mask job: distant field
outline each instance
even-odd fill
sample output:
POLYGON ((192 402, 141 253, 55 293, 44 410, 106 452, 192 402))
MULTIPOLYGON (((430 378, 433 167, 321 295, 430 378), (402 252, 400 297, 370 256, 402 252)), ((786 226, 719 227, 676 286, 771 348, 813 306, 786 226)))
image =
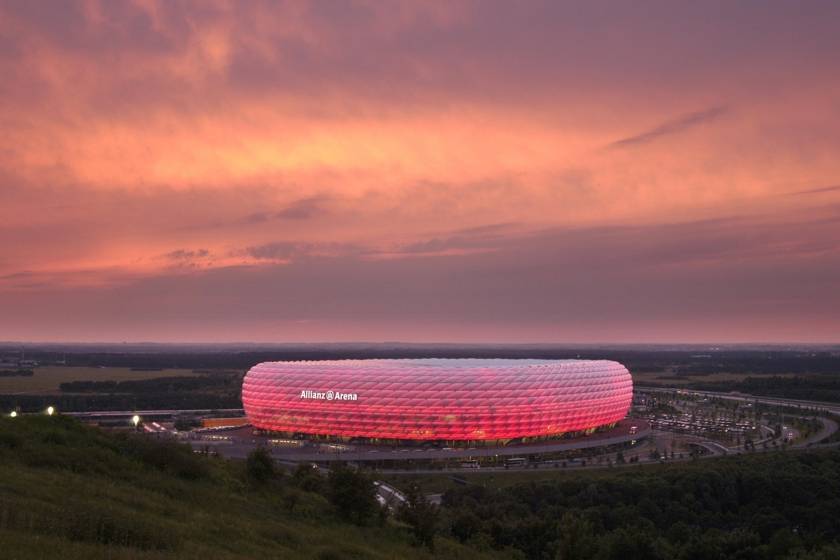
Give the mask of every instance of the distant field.
POLYGON ((129 368, 109 367, 104 368, 84 367, 47 366, 35 368, 33 377, 0 377, 0 394, 46 394, 59 392, 59 385, 64 382, 77 381, 119 381, 148 379, 160 377, 175 377, 196 375, 189 369, 167 369, 156 371, 134 371, 129 368))
MULTIPOLYGON (((681 385, 693 383, 719 382, 730 381, 742 381, 748 377, 772 377, 767 374, 743 373, 716 373, 705 375, 665 372, 631 372, 633 377, 634 383, 638 384, 651 383, 681 385)), ((791 373, 774 374, 771 376, 780 377, 796 377, 797 374, 791 373)))

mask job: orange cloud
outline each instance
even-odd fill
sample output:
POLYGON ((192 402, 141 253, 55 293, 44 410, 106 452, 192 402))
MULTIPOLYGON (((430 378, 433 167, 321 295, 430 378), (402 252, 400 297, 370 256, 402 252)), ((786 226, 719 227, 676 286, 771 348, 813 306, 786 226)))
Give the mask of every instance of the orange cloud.
MULTIPOLYGON (((141 0, 123 3, 90 1, 50 6, 11 2, 0 9, 0 74, 11 78, 0 83, 0 236, 0 290, 123 285, 155 277, 191 278, 241 267, 249 270, 333 260, 367 264, 432 259, 489 258, 512 243, 528 244, 545 231, 599 231, 603 228, 669 227, 739 217, 738 232, 782 230, 793 240, 789 246, 773 236, 773 248, 781 254, 831 255, 840 235, 831 225, 840 192, 830 188, 840 180, 840 117, 834 99, 838 86, 832 54, 840 47, 828 15, 801 14, 801 21, 772 10, 750 29, 730 29, 696 13, 704 7, 671 7, 657 23, 618 6, 610 17, 585 7, 573 12, 552 2, 526 9, 461 2, 445 3, 178 3, 141 0), (812 216, 830 225, 803 233, 803 216, 812 216), (779 45, 779 31, 810 40, 779 45), (481 227, 509 224, 491 235, 481 227), (696 33, 684 33, 686 20, 698 26, 696 33)), ((660 248, 676 267, 742 262, 744 252, 716 252, 686 261, 673 256, 696 246, 688 232, 673 247, 660 248)))

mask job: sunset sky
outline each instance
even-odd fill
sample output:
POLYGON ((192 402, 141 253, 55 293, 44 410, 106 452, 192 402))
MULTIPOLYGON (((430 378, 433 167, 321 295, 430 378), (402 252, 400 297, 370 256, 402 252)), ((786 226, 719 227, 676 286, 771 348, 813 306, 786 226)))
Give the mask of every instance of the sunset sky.
POLYGON ((774 342, 840 342, 840 2, 559 2, 351 1, 232 2, 0 1, 0 340, 63 341, 774 342))

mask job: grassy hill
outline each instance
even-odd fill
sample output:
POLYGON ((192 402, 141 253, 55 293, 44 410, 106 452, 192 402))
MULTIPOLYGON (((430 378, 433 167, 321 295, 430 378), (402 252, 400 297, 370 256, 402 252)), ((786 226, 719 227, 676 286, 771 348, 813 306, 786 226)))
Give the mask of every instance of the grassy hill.
POLYGON ((197 559, 286 558, 341 559, 481 558, 483 554, 444 538, 437 538, 435 554, 412 546, 407 529, 387 519, 362 528, 342 521, 323 495, 295 486, 288 475, 261 485, 248 482, 244 464, 197 456, 184 446, 100 431, 65 417, 0 418, 0 548, 4 559, 142 559, 193 558, 197 559))

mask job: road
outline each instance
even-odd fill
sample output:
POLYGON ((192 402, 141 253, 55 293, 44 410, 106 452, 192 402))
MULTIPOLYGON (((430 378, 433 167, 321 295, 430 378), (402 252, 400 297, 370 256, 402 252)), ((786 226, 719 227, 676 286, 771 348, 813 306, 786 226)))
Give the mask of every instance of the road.
POLYGON ((80 418, 118 418, 123 417, 130 418, 136 414, 142 418, 173 417, 184 414, 192 414, 196 415, 205 414, 224 414, 234 416, 244 416, 244 410, 240 408, 238 409, 198 409, 170 410, 165 409, 155 410, 113 411, 66 412, 61 413, 64 415, 80 418))
POLYGON ((294 447, 277 447, 270 444, 271 438, 253 435, 250 430, 234 430, 224 433, 203 434, 192 433, 190 438, 184 440, 198 450, 208 445, 226 457, 243 458, 257 445, 266 445, 275 459, 286 461, 321 463, 333 461, 368 462, 428 460, 469 460, 481 457, 494 458, 542 454, 576 450, 620 444, 647 437, 651 431, 646 421, 638 419, 626 419, 613 429, 575 440, 560 440, 537 443, 511 445, 503 447, 453 448, 420 448, 377 446, 357 444, 347 445, 345 449, 336 449, 332 446, 322 444, 306 445, 294 447))
POLYGON ((807 438, 802 442, 800 444, 801 446, 810 447, 830 437, 837 432, 839 427, 837 422, 829 418, 820 417, 819 419, 823 425, 823 428, 815 434, 807 438))
POLYGON ((386 506, 393 510, 406 501, 405 495, 400 491, 387 483, 380 481, 375 481, 376 493, 377 500, 382 506, 386 506))

